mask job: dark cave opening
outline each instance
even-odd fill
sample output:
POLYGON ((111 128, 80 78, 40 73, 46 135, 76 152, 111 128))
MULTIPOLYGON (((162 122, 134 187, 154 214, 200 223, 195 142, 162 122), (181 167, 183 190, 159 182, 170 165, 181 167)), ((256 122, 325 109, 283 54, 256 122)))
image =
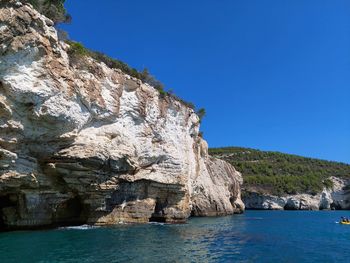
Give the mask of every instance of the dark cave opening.
POLYGON ((163 204, 159 199, 157 199, 155 207, 154 212, 149 219, 149 222, 153 222, 164 223, 166 222, 166 218, 165 216, 164 209, 167 205, 167 201, 166 200, 163 204))
POLYGON ((55 215, 54 216, 54 224, 60 226, 78 225, 85 224, 87 220, 86 213, 85 214, 86 208, 81 198, 79 196, 75 196, 75 197, 69 199, 64 202, 63 202, 57 206, 55 215))
POLYGON ((333 202, 333 203, 330 204, 330 209, 333 210, 341 210, 341 206, 340 205, 333 202))
POLYGON ((10 194, 6 194, 4 195, 0 195, 0 231, 4 231, 4 230, 8 229, 8 217, 7 219, 8 214, 10 214, 12 209, 12 212, 16 212, 18 204, 18 196, 16 195, 10 194))

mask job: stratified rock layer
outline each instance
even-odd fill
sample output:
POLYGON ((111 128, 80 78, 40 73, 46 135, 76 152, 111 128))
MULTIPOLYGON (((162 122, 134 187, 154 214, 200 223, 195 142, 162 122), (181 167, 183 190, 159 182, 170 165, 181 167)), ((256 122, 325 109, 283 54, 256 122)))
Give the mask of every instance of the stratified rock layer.
POLYGON ((1 1, 0 6, 0 229, 13 229, 54 225, 87 223, 96 224, 114 224, 122 222, 146 222, 150 221, 173 222, 183 222, 191 215, 202 216, 223 215, 242 212, 245 208, 240 198, 241 175, 226 162, 208 157, 207 144, 198 136, 199 120, 195 112, 174 98, 160 96, 159 92, 152 87, 119 71, 86 57, 79 59, 78 63, 71 60, 67 54, 68 46, 57 39, 57 33, 51 21, 37 12, 30 6, 14 1, 1 1))
POLYGON ((277 210, 327 210, 331 209, 336 210, 350 210, 350 193, 349 188, 350 182, 347 180, 335 177, 331 177, 330 179, 333 183, 333 187, 330 189, 324 188, 322 192, 314 195, 308 194, 302 194, 278 196, 270 195, 265 193, 251 192, 243 192, 243 200, 247 209, 277 210))

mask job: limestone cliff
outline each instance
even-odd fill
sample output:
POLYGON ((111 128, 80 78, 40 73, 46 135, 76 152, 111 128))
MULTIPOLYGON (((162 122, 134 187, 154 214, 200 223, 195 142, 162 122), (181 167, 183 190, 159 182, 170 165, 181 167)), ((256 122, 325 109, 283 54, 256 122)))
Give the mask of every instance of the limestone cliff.
POLYGON ((183 222, 190 216, 224 215, 243 212, 244 208, 240 195, 241 175, 227 162, 208 157, 207 145, 199 135, 199 119, 193 110, 174 98, 161 96, 156 89, 117 70, 109 68, 104 64, 87 57, 74 64, 67 54, 68 45, 59 41, 52 21, 35 11, 31 6, 15 1, 1 1, 0 6, 0 229, 88 223, 93 224, 114 224, 122 222, 147 222, 151 221, 174 222, 183 222))
POLYGON ((334 185, 330 188, 324 188, 322 192, 313 195, 304 193, 302 194, 276 196, 271 194, 248 191, 243 192, 243 201, 247 209, 281 210, 330 210, 328 209, 337 210, 350 210, 350 194, 349 187, 350 183, 349 180, 339 178, 335 177, 331 177, 330 179, 334 185))
POLYGON ((310 158, 278 152, 264 151, 249 148, 237 147, 226 147, 222 148, 215 148, 209 149, 210 155, 221 160, 225 160, 238 169, 243 175, 244 183, 241 188, 242 194, 242 199, 247 209, 261 209, 280 210, 284 209, 293 210, 313 210, 332 209, 341 210, 350 209, 350 165, 345 163, 310 158))

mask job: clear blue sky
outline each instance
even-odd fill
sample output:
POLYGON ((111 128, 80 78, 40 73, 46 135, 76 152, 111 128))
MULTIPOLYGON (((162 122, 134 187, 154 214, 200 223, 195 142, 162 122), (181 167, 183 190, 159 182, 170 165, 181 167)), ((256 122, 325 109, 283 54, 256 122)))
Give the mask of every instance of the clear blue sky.
POLYGON ((100 0, 67 0, 66 6, 73 19, 72 25, 64 26, 72 39, 81 42, 86 46, 122 60, 139 69, 146 67, 169 88, 181 97, 208 111, 201 128, 210 146, 241 146, 289 153, 350 163, 350 1, 346 0, 247 0, 179 0, 175 1, 153 0, 100 0))

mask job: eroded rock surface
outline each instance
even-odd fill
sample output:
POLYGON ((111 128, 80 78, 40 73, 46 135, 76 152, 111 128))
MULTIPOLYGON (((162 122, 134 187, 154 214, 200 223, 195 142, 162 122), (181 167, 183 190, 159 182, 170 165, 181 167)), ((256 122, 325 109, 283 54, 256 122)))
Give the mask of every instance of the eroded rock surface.
POLYGON ((350 187, 349 189, 350 182, 347 180, 335 177, 331 177, 330 179, 333 183, 333 189, 324 188, 322 192, 315 195, 305 194, 278 196, 254 192, 244 192, 243 199, 245 205, 247 209, 281 210, 327 210, 331 209, 338 210, 346 210, 350 209, 350 187))
POLYGON ((194 111, 173 98, 164 98, 152 87, 119 71, 86 57, 74 64, 67 55, 68 45, 58 40, 56 31, 51 21, 34 10, 31 6, 14 1, 1 1, 0 6, 0 229, 83 223, 100 224, 115 224, 121 222, 146 222, 151 221, 174 222, 184 222, 191 214, 196 216, 223 215, 242 212, 245 208, 240 198, 241 175, 226 162, 208 157, 206 142, 199 137, 199 120, 194 111))

